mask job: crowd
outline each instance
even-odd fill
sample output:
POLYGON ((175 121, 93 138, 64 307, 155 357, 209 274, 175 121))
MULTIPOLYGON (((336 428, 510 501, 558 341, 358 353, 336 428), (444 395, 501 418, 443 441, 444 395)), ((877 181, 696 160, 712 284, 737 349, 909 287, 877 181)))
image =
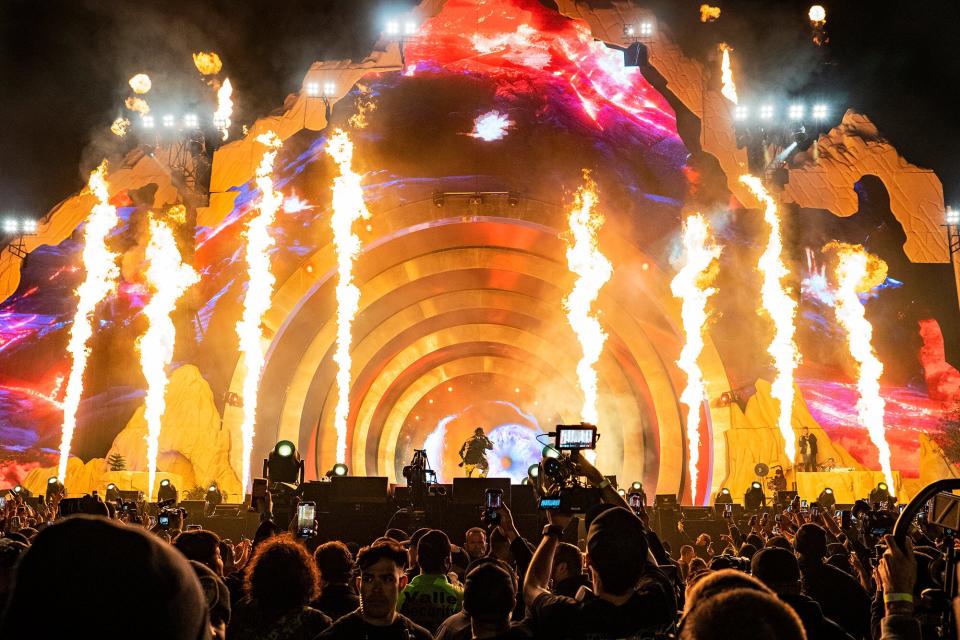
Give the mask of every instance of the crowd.
POLYGON ((739 522, 733 517, 717 543, 704 533, 680 547, 676 554, 653 532, 645 509, 629 506, 605 477, 584 458, 574 457, 581 475, 603 499, 583 516, 583 549, 561 541, 574 518, 559 511, 547 511, 548 523, 537 540, 523 539, 507 506, 500 507, 497 525, 468 529, 454 545, 445 531, 428 529, 406 532, 395 528, 366 541, 322 541, 274 523, 271 501, 266 499, 255 537, 235 544, 208 530, 186 529, 182 515, 163 528, 145 516, 90 495, 74 503, 64 517, 59 495, 38 507, 8 493, 0 522, 0 602, 4 602, 0 639, 61 637, 265 640, 350 639, 371 640, 653 639, 912 640, 938 638, 939 617, 924 609, 923 590, 942 586, 944 540, 921 523, 902 546, 870 525, 884 520, 876 506, 858 502, 856 518, 840 521, 826 513, 803 512, 797 503, 771 517, 766 511, 739 522))

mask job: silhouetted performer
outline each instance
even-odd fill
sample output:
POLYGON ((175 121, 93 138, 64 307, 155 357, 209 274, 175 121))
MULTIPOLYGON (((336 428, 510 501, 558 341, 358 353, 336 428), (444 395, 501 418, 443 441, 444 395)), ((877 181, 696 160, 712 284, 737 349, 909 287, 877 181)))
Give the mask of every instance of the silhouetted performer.
POLYGON ((803 427, 803 433, 799 440, 799 449, 801 456, 801 471, 814 472, 818 471, 817 464, 817 456, 818 450, 816 437, 810 431, 808 427, 803 427))
POLYGON ((493 449, 493 444, 484 433, 482 428, 476 428, 473 436, 464 443, 460 450, 459 454, 462 460, 459 466, 465 467, 467 477, 472 477, 473 472, 477 470, 480 477, 486 477, 488 472, 489 466, 486 457, 486 451, 493 449))

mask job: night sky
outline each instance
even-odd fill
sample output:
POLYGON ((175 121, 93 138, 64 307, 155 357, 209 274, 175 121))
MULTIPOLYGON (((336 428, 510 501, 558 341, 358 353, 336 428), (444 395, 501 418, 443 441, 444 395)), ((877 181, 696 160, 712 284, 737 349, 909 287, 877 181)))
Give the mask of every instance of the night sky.
MULTIPOLYGON (((279 107, 287 94, 297 89, 311 60, 359 57, 370 51, 389 7, 412 5, 371 0, 189 1, 4 0, 0 5, 0 150, 0 211, 41 215, 82 186, 84 173, 100 161, 110 122, 121 113, 122 101, 129 91, 125 80, 140 70, 154 77, 154 92, 188 96, 190 100, 210 99, 189 58, 193 50, 216 50, 224 60, 224 73, 234 83, 235 123, 247 123, 279 107)), ((857 2, 827 3, 829 44, 821 49, 812 44, 806 14, 810 2, 741 0, 711 3, 723 8, 718 23, 700 24, 697 2, 667 0, 648 4, 689 54, 705 57, 723 39, 733 46, 740 95, 814 97, 830 102, 837 116, 849 105, 867 114, 910 162, 934 169, 942 179, 948 203, 960 201, 960 166, 955 148, 960 139, 954 100, 948 99, 960 81, 960 56, 956 55, 956 25, 960 23, 960 4, 946 0, 928 0, 913 3, 857 2)))

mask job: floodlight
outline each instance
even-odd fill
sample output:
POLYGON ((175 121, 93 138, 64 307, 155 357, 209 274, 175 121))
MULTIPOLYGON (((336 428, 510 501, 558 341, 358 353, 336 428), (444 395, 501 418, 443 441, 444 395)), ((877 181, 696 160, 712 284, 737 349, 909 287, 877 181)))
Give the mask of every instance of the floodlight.
POLYGON ((393 19, 387 21, 386 26, 386 33, 389 35, 399 35, 400 31, 400 25, 398 21, 393 19))
POLYGON ((733 114, 734 120, 739 121, 746 121, 749 116, 749 108, 745 106, 735 106, 733 114))
POLYGON ((326 473, 326 477, 330 478, 335 477, 346 477, 348 474, 348 466, 342 463, 337 463, 326 473))
POLYGON ((821 508, 829 510, 833 508, 836 504, 836 499, 832 488, 826 487, 819 495, 817 501, 821 508))
POLYGON ((116 502, 121 501, 122 497, 119 489, 115 483, 109 483, 106 488, 106 493, 105 497, 106 501, 111 502, 116 502))
POLYGON ((169 479, 162 479, 158 491, 158 501, 162 502, 171 500, 175 503, 178 502, 178 489, 171 483, 169 479))
POLYGON ((51 476, 48 480, 45 493, 45 497, 48 503, 52 495, 65 493, 65 489, 63 485, 56 476, 51 476))
POLYGON ((264 474, 271 483, 281 482, 290 483, 302 482, 303 463, 293 442, 285 440, 278 442, 273 450, 264 462, 264 474))
POLYGON ((814 120, 822 120, 827 118, 828 114, 828 109, 827 105, 823 104, 815 104, 812 109, 812 116, 814 120))
POLYGON ((744 505, 746 509, 754 511, 758 510, 764 506, 765 496, 760 482, 754 481, 744 495, 744 505))
POLYGON ((404 24, 404 35, 410 36, 411 35, 416 35, 418 28, 417 23, 412 20, 407 20, 404 24))
POLYGON ((803 119, 805 110, 804 105, 800 104, 794 104, 789 106, 788 113, 791 121, 798 121, 803 119))
POLYGON ((621 488, 619 488, 618 490, 617 488, 617 493, 622 497, 626 497, 626 493, 625 489, 621 488))
POLYGON ((328 82, 330 81, 324 83, 323 88, 323 94, 327 97, 331 97, 335 95, 336 90, 336 86, 334 82, 328 82))
POLYGON ((642 22, 640 25, 640 35, 643 37, 649 37, 653 35, 654 27, 652 22, 642 22))
POLYGON ((35 234, 37 230, 37 221, 30 219, 24 219, 21 223, 21 229, 24 234, 35 234))
POLYGON ((144 115, 141 119, 141 124, 144 129, 153 129, 155 126, 155 121, 153 116, 148 115, 144 115))
POLYGON ((206 493, 205 500, 210 507, 215 507, 222 503, 224 499, 223 493, 219 489, 218 485, 214 482, 209 485, 206 493))
POLYGON ((638 481, 636 481, 631 484, 631 487, 632 491, 638 491, 636 492, 642 491, 642 483, 638 481))
POLYGON ((767 104, 760 107, 760 112, 759 117, 763 120, 768 120, 772 119, 774 113, 774 109, 772 105, 767 104))
POLYGON ((540 464, 533 464, 528 467, 527 473, 528 477, 535 478, 539 477, 540 469, 540 464))
POLYGON ((946 224, 948 225, 955 226, 960 225, 960 210, 954 209, 948 206, 946 209, 945 216, 946 224))
POLYGON ((164 127, 168 128, 172 128, 175 124, 175 117, 171 114, 167 114, 162 117, 162 123, 164 127))
POLYGON ((16 234, 19 230, 19 225, 17 220, 13 218, 6 218, 4 222, 3 228, 5 233, 10 234, 16 234))
POLYGON ((636 30, 633 24, 623 24, 623 36, 631 38, 636 36, 636 30))
POLYGON ((307 95, 311 97, 315 97, 319 96, 320 92, 319 82, 308 82, 306 85, 306 89, 307 95))
POLYGON ((716 496, 715 500, 715 504, 731 504, 733 501, 732 496, 728 488, 723 487, 716 496))

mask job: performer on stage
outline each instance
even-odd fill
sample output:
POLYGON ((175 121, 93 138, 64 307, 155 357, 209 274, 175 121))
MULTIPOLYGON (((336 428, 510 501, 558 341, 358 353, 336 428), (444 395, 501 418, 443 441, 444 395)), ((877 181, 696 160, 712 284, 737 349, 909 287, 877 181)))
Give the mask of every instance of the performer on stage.
POLYGON ((461 459, 459 466, 465 467, 467 477, 472 477, 473 472, 477 470, 480 477, 486 478, 489 467, 486 457, 486 451, 493 449, 493 444, 484 433, 482 428, 476 428, 473 436, 464 443, 459 452, 461 459))
POLYGON ((818 451, 816 438, 810 431, 808 427, 803 427, 803 433, 799 439, 799 449, 802 459, 800 470, 807 472, 815 472, 818 470, 817 465, 817 455, 818 451))

